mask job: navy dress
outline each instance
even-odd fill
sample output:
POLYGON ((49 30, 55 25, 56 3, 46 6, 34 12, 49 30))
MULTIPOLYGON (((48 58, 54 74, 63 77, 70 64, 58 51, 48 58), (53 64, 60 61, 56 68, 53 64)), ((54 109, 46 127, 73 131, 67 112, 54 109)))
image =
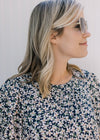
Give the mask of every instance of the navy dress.
POLYGON ((94 73, 91 73, 83 69, 81 74, 78 70, 73 70, 73 75, 70 81, 65 84, 55 85, 51 85, 51 89, 50 94, 47 98, 43 99, 39 93, 39 86, 37 82, 32 83, 28 84, 20 82, 28 79, 26 78, 31 78, 31 73, 25 74, 19 77, 8 80, 1 86, 0 91, 0 128, 0 132, 1 140, 99 140, 100 115, 100 83, 94 73))

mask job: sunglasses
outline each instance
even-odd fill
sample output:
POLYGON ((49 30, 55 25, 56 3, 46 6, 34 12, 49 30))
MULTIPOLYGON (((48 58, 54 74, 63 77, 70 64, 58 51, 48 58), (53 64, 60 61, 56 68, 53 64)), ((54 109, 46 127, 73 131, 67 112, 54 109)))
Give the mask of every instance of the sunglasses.
POLYGON ((74 27, 76 28, 79 28, 82 34, 85 34, 86 33, 88 28, 87 22, 84 18, 80 17, 82 18, 79 18, 79 21, 75 24, 78 24, 74 27))

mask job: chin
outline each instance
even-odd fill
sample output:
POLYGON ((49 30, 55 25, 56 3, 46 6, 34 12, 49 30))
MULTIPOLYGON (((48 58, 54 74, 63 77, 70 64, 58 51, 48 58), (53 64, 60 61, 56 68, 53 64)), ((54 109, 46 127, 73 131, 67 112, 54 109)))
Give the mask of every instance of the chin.
POLYGON ((81 55, 83 56, 81 56, 82 58, 87 56, 88 54, 88 52, 85 53, 81 55))
POLYGON ((82 53, 80 56, 74 57, 77 58, 83 58, 87 56, 88 54, 88 52, 84 52, 86 53, 82 53))

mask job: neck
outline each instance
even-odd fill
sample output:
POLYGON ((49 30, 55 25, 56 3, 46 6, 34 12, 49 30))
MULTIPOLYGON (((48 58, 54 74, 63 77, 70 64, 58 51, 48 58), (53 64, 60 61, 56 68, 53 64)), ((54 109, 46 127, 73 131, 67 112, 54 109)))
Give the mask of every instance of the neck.
POLYGON ((68 81, 70 78, 72 74, 68 72, 67 67, 68 59, 69 61, 70 57, 66 57, 66 56, 61 54, 61 52, 59 52, 58 48, 57 50, 58 46, 53 46, 54 60, 54 64, 53 71, 50 82, 52 83, 50 84, 62 84, 68 81))
POLYGON ((68 72, 67 67, 67 65, 55 65, 52 76, 51 77, 50 83, 53 84, 63 84, 69 81, 72 75, 72 73, 68 72))

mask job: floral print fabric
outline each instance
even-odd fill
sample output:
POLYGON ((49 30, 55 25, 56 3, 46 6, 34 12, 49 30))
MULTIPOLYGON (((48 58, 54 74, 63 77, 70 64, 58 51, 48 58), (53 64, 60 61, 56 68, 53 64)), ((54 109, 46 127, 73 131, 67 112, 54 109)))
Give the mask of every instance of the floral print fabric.
POLYGON ((34 85, 30 84, 26 84, 24 81, 31 77, 31 74, 29 73, 13 79, 9 79, 1 86, 0 91, 0 135, 1 140, 99 140, 100 113, 100 83, 94 73, 91 73, 85 70, 81 70, 83 74, 76 70, 73 70, 73 75, 70 81, 65 84, 57 85, 51 85, 51 90, 50 94, 47 98, 43 99, 39 93, 39 86, 37 82, 34 82, 34 85))

